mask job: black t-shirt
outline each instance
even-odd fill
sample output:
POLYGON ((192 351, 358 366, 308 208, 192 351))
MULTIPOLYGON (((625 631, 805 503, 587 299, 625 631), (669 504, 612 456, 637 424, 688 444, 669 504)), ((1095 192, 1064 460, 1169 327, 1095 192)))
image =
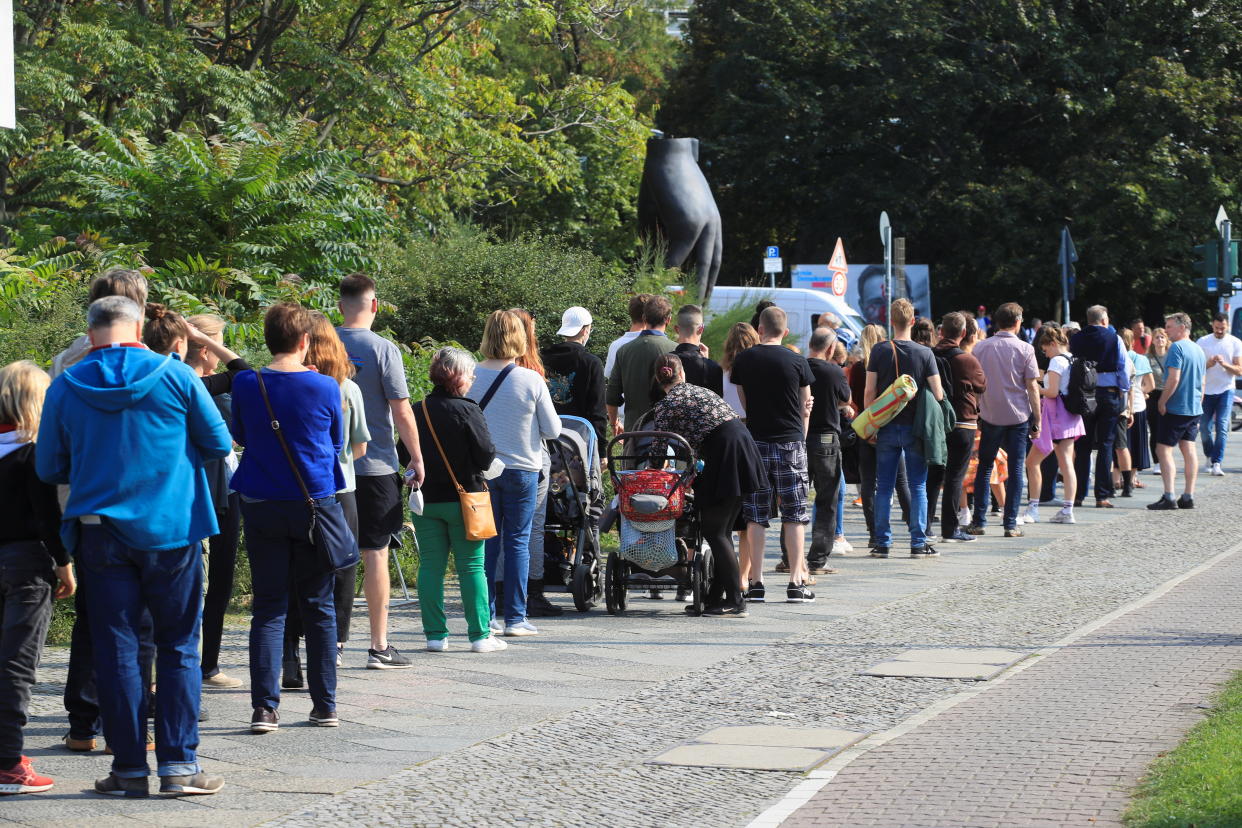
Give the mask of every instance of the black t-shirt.
MULTIPOLYGON (((910 375, 915 381, 919 392, 928 386, 927 379, 938 375, 938 369, 931 349, 908 340, 899 340, 894 343, 884 341, 876 344, 871 350, 868 362, 867 370, 876 374, 875 392, 878 398, 896 379, 898 374, 893 365, 893 344, 895 344, 901 373, 910 375)), ((906 425, 913 425, 916 408, 912 401, 891 422, 906 425)))
POLYGON ((820 433, 831 432, 839 435, 841 431, 839 404, 850 399, 850 388, 843 369, 837 364, 817 358, 809 358, 807 362, 814 378, 811 388, 813 404, 808 433, 820 433))
POLYGON ((759 344, 744 351, 735 358, 730 376, 731 382, 744 388, 747 426, 756 441, 787 443, 805 440, 801 388, 812 384, 814 378, 806 359, 781 345, 765 345, 759 344))

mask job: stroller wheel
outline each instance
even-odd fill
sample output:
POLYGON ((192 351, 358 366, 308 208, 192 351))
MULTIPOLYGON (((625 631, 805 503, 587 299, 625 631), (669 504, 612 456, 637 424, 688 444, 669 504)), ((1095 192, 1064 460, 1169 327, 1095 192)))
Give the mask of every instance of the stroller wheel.
POLYGON ((597 605, 600 595, 598 572, 598 564, 595 560, 588 564, 580 564, 574 567, 572 582, 572 593, 575 606, 579 612, 586 612, 597 605))
POLYGON ((628 565, 614 552, 610 552, 607 564, 605 594, 606 608, 610 614, 619 615, 625 611, 627 603, 626 581, 628 574, 628 565))
POLYGON ((706 598, 711 586, 714 574, 714 564, 711 552, 707 549, 701 549, 692 562, 691 567, 692 606, 696 613, 701 615, 706 609, 706 598))

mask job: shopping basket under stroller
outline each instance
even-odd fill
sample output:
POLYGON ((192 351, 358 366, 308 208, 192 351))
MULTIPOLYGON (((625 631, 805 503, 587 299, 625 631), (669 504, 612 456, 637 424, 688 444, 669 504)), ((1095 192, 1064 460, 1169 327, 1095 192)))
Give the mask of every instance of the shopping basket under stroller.
POLYGON ((692 483, 699 466, 691 445, 678 434, 660 431, 633 431, 618 435, 608 443, 605 460, 616 494, 620 542, 618 551, 609 553, 605 581, 605 598, 608 611, 614 615, 626 611, 628 591, 667 588, 687 589, 691 593, 694 613, 703 613, 712 575, 711 553, 703 548, 701 529, 693 502, 692 483))
POLYGON ((547 508, 544 529, 544 588, 571 592, 577 610, 584 613, 598 604, 603 594, 604 569, 600 554, 599 523, 604 504, 604 493, 597 451, 597 434, 592 424, 583 418, 565 415, 560 417, 562 432, 558 438, 546 441, 551 460, 547 508))

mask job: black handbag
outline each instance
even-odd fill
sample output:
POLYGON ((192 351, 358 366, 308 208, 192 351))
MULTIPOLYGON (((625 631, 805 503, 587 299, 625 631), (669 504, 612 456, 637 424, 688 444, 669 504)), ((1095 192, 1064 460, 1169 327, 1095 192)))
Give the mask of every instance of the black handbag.
POLYGON ((262 375, 261 369, 255 369, 254 373, 269 416, 269 422, 283 450, 310 511, 308 538, 326 569, 334 572, 357 565, 361 559, 356 539, 346 522, 342 509, 328 510, 322 509, 310 495, 272 408, 262 375))

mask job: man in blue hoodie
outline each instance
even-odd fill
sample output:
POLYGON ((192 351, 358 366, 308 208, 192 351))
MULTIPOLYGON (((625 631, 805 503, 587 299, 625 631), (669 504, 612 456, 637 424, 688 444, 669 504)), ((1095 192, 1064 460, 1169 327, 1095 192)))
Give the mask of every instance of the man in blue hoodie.
POLYGON ((218 531, 202 461, 226 455, 231 447, 229 431, 195 372, 174 357, 154 354, 140 343, 143 310, 131 298, 112 296, 93 301, 88 312, 90 353, 54 381, 46 397, 36 457, 37 472, 46 483, 70 484, 61 536, 94 586, 87 597, 105 737, 114 754, 112 772, 94 786, 98 793, 130 797, 147 797, 146 712, 137 655, 139 618, 146 607, 154 621, 157 648, 156 753, 162 793, 215 794, 224 782, 202 772, 196 757, 201 676, 198 648, 203 578, 199 542, 218 531))

